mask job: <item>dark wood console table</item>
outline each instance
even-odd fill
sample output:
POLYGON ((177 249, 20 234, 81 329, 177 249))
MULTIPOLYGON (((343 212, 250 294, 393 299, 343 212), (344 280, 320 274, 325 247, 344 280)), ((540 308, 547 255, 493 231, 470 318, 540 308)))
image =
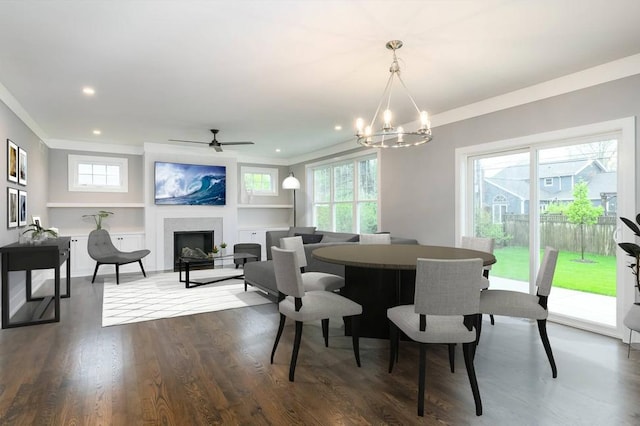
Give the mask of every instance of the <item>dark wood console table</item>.
POLYGON ((2 260, 2 329, 9 328, 60 321, 60 298, 70 298, 70 237, 60 237, 46 240, 38 244, 18 243, 10 244, 0 248, 2 260), (25 271, 25 282, 26 304, 12 318, 10 314, 10 291, 9 273, 13 271, 25 271), (31 285, 31 271, 40 269, 54 269, 54 294, 43 297, 33 297, 31 285), (60 267, 66 260, 66 293, 61 296, 60 287, 60 267), (53 303, 53 313, 50 308, 53 303))

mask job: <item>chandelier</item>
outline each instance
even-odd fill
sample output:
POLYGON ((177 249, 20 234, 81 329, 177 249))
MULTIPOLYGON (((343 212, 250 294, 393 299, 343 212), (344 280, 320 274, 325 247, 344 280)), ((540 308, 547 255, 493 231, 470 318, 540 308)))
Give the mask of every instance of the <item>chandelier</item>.
POLYGON ((356 119, 356 132, 357 142, 365 147, 388 148, 397 148, 421 145, 432 140, 431 126, 428 113, 419 109, 415 101, 408 91, 401 77, 396 51, 402 47, 403 43, 399 40, 391 40, 386 45, 387 49, 393 50, 393 60, 389 70, 391 74, 388 80, 381 99, 370 124, 366 126, 362 118, 356 119), (393 85, 397 78, 418 115, 420 126, 414 130, 405 130, 402 126, 393 127, 393 115, 390 108, 393 85))

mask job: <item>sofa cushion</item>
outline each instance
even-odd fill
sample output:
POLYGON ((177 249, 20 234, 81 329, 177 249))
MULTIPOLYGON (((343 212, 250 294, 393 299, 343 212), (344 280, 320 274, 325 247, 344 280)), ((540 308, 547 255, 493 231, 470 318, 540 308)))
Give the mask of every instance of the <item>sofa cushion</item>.
POLYGON ((302 238, 303 244, 310 244, 319 243, 321 242, 323 238, 323 234, 306 234, 296 233, 295 236, 301 236, 302 238))
POLYGON ((296 236, 296 234, 314 234, 315 232, 316 227, 290 227, 288 231, 288 236, 291 237, 296 236))

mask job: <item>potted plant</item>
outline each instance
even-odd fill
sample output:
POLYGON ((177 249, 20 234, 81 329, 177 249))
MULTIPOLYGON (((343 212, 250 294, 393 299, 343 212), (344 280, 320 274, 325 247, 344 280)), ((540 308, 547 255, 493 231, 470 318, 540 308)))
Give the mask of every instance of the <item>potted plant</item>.
POLYGON ((221 242, 220 245, 220 251, 221 255, 225 255, 226 254, 226 250, 227 244, 225 242, 221 242))
POLYGON ((93 217, 94 220, 96 225, 96 229, 98 230, 102 229, 102 219, 114 214, 115 213, 107 211, 101 210, 97 212, 99 213, 93 214, 84 215, 81 217, 93 217))
POLYGON ((27 229, 23 233, 23 235, 30 233, 30 242, 38 243, 47 238, 48 234, 55 238, 59 235, 57 233, 55 230, 44 228, 41 226, 39 222, 35 222, 28 225, 27 229))
MULTIPOLYGON (((624 242, 618 244, 626 253, 634 259, 628 266, 632 271, 632 273, 635 277, 635 286, 639 293, 640 291, 640 247, 638 244, 630 242, 624 242)), ((632 220, 622 217, 621 219, 634 233, 638 237, 640 237, 640 217, 640 213, 636 217, 637 226, 632 220)))
POLYGON ((212 252, 214 256, 218 254, 219 250, 217 246, 215 244, 212 249, 212 252))

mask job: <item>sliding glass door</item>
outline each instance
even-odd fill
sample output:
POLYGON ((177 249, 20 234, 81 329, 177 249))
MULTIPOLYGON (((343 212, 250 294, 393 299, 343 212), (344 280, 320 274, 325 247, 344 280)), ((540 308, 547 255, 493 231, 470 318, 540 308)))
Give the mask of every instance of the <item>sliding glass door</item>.
POLYGON ((616 235, 620 235, 619 241, 627 238, 620 224, 619 216, 635 217, 635 166, 634 161, 635 127, 632 120, 621 120, 599 124, 461 149, 456 152, 459 171, 459 203, 463 211, 457 222, 457 234, 495 238, 496 244, 495 253, 497 260, 491 271, 491 288, 502 288, 533 293, 536 274, 545 245, 560 249, 549 305, 550 315, 559 321, 612 335, 621 335, 621 319, 632 302, 632 292, 625 288, 629 281, 626 256, 617 248, 616 235))

